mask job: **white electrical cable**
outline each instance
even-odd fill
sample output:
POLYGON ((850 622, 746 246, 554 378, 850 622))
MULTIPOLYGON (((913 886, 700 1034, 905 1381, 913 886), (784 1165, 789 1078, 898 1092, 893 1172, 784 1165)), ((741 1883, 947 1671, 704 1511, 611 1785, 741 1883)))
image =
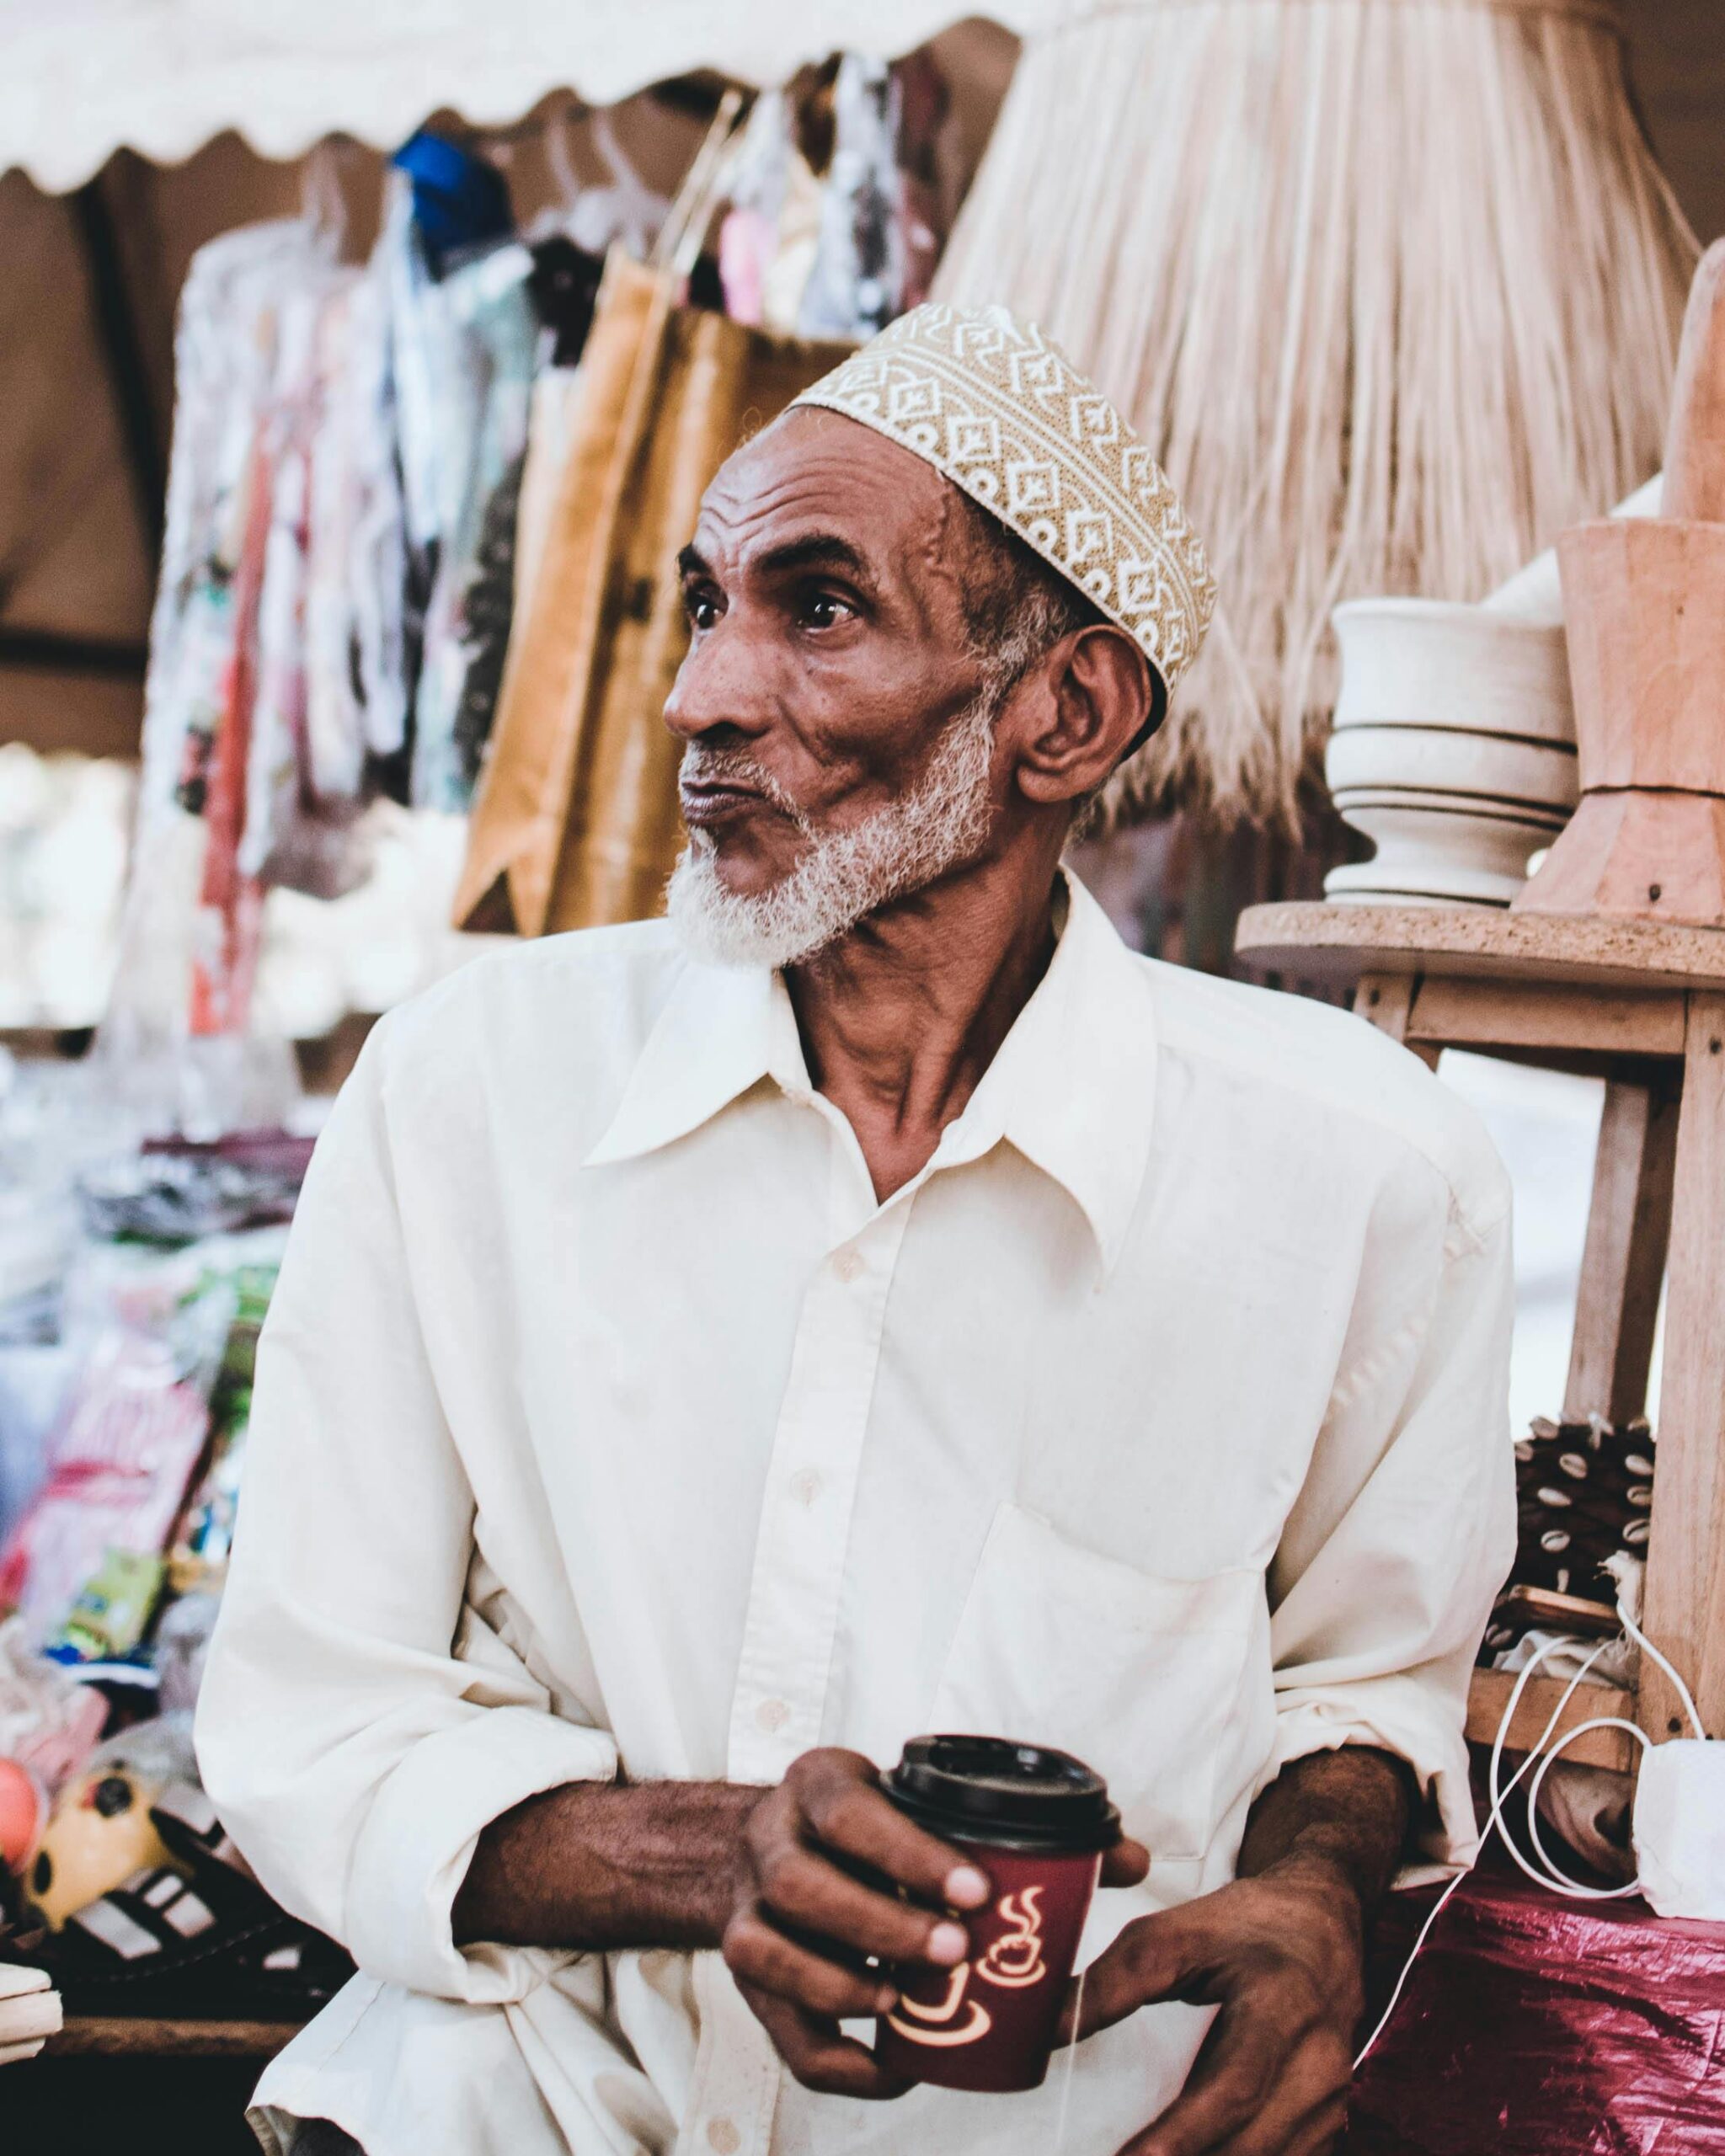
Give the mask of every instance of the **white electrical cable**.
MULTIPOLYGON (((1612 1642, 1603 1640, 1583 1660, 1554 1708, 1540 1737, 1501 1792, 1498 1787, 1498 1775, 1505 1736, 1512 1724, 1528 1682, 1551 1652, 1578 1643, 1569 1636, 1559 1634, 1540 1646, 1519 1672, 1503 1716, 1493 1751, 1491 1778, 1493 1801, 1473 1860, 1450 1882, 1434 1906, 1419 1932, 1380 2019, 1353 2063, 1356 2073, 1381 2036, 1401 1998, 1412 1967, 1439 1915, 1478 1861, 1494 1827, 1502 1829, 1502 1805, 1542 1752, 1579 1684, 1612 1642)), ((1505 1832, 1503 1841, 1515 1854, 1510 1838, 1505 1832)))
MULTIPOLYGON (((1576 1881, 1556 1863, 1544 1844, 1538 1824, 1538 1796, 1547 1769, 1573 1739, 1594 1729, 1614 1728, 1623 1731, 1647 1750, 1652 1741, 1638 1726, 1619 1716, 1591 1718, 1563 1733, 1542 1758, 1528 1796, 1529 1838, 1545 1872, 1542 1876, 1505 1838, 1516 1864, 1535 1881, 1578 1898, 1599 1899, 1623 1898, 1641 1890, 1639 1876, 1616 1887, 1597 1887, 1576 1881)), ((1626 1631, 1639 1650, 1659 1666, 1674 1687, 1698 1737, 1706 1736, 1690 1692, 1678 1673, 1620 1606, 1619 1614, 1626 1631)), ((1502 1750, 1502 1731, 1493 1750, 1493 1769, 1502 1750)))
MULTIPOLYGON (((1574 1898, 1605 1899, 1623 1897, 1641 1890, 1638 1876, 1622 1886, 1603 1888, 1582 1884, 1561 1870, 1546 1850, 1537 1827, 1537 1800, 1546 1771, 1569 1742, 1586 1732, 1606 1728, 1622 1729, 1647 1748, 1651 1741, 1637 1726, 1620 1716, 1594 1717, 1564 1732, 1554 1744, 1549 1742, 1577 1689, 1612 1641, 1603 1640, 1581 1663, 1551 1713, 1542 1732, 1507 1785, 1499 1789, 1498 1780, 1506 1739, 1528 1681, 1547 1657, 1557 1649, 1582 1644, 1571 1636, 1557 1635, 1540 1646, 1519 1673, 1493 1742, 1489 1774, 1492 1803, 1473 1861, 1450 1883, 1432 1908, 1417 1937, 1384 2012, 1354 2063, 1356 2072, 1381 2035, 1402 1994, 1412 1967, 1443 1909, 1476 1865, 1495 1827, 1513 1860, 1535 1883, 1574 1898), (1502 1805, 1536 1759, 1540 1763, 1527 1799, 1530 1838, 1545 1870, 1540 1872, 1519 1851, 1503 1826, 1502 1805)), ((1617 1613, 1627 1637, 1663 1671, 1675 1689, 1698 1738, 1707 1736, 1691 1694, 1680 1673, 1629 1616, 1620 1598, 1617 1613)))

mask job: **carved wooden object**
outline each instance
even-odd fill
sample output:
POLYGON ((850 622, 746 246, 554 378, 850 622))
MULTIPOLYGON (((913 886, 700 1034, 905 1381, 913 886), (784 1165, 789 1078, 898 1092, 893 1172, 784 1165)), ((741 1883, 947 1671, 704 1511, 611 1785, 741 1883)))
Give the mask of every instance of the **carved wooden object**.
POLYGON ((1580 766, 1581 803, 1539 873, 1514 903, 1520 912, 1630 917, 1707 926, 1725 925, 1725 240, 1712 248, 1698 270, 1687 311, 1674 396, 1661 515, 1653 520, 1590 522, 1563 535, 1558 544, 1580 766))

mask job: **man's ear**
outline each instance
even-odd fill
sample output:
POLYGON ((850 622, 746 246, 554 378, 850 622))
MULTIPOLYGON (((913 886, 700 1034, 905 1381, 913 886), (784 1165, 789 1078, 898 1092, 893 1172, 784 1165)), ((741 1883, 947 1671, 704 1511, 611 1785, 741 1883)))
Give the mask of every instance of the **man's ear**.
POLYGON ((1146 655, 1125 632, 1112 625, 1096 625, 1072 632, 1057 643, 1038 670, 1039 692, 1028 705, 1016 774, 1019 790, 1033 803, 1081 801, 1100 788, 1122 760, 1155 729, 1164 700, 1146 655))

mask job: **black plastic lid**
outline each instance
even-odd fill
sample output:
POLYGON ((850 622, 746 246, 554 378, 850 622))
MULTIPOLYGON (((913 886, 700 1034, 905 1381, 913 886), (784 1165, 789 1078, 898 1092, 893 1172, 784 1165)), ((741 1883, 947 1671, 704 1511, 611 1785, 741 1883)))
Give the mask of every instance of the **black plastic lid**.
POLYGON ((1106 1849, 1119 1838, 1119 1814, 1108 1801, 1104 1780, 1081 1761, 1061 1751, 995 1737, 965 1735, 932 1735, 909 1740, 898 1766, 883 1779, 887 1792, 897 1806, 919 1824, 941 1837, 1012 1847, 1084 1851, 1106 1849))

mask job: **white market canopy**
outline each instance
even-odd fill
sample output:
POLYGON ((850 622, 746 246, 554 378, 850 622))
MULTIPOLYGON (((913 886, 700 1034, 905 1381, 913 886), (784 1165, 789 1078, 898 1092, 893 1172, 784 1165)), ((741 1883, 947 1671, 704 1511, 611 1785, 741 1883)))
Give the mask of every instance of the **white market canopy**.
POLYGON ((451 109, 479 127, 508 124, 554 90, 571 90, 592 104, 610 104, 655 82, 706 68, 755 84, 781 82, 804 62, 842 47, 895 56, 966 16, 984 15, 1018 33, 1053 13, 1051 0, 0 0, 0 172, 20 166, 43 190, 59 193, 82 185, 122 146, 159 163, 176 163, 230 127, 268 158, 295 158, 325 135, 342 133, 388 151, 434 111, 451 109))

